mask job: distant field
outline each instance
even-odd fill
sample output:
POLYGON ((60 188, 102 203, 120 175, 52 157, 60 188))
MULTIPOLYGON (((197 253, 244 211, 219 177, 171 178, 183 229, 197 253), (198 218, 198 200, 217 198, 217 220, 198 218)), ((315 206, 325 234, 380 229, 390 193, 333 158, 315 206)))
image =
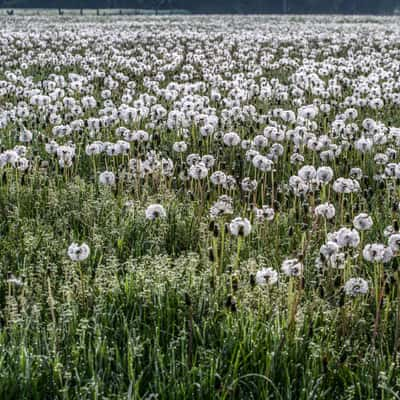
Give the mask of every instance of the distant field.
MULTIPOLYGON (((98 12, 101 16, 118 15, 121 13, 125 15, 153 15, 156 13, 160 15, 181 14, 189 14, 188 10, 183 10, 175 9, 167 10, 163 9, 158 11, 150 9, 126 9, 122 8, 106 9, 98 8, 100 9, 84 8, 83 7, 82 12, 85 15, 97 15, 98 12)), ((32 16, 47 15, 59 15, 59 8, 45 9, 34 9, 18 8, 14 8, 11 6, 0 9, 1 14, 7 15, 7 10, 13 10, 15 15, 28 15, 32 16)), ((61 11, 64 15, 71 15, 75 16, 80 15, 81 11, 80 9, 68 9, 62 8, 61 11)))
POLYGON ((38 399, 144 399, 148 400, 207 399, 363 400, 400 399, 400 332, 400 19, 396 17, 352 16, 226 16, 146 15, 149 11, 120 10, 99 10, 63 10, 16 10, 10 16, 0 9, 0 400, 38 399))

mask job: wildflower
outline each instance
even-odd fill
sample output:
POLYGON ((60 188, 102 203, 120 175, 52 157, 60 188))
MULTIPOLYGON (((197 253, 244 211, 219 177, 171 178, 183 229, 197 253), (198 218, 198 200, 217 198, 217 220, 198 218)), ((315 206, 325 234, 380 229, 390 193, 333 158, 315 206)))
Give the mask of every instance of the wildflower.
POLYGON ((80 245, 76 244, 78 243, 73 243, 69 246, 68 251, 68 255, 72 261, 83 261, 88 258, 90 254, 90 249, 89 247, 85 242, 80 245))
POLYGON ((304 181, 303 179, 298 176, 291 176, 289 179, 289 185, 290 187, 293 191, 296 196, 299 196, 304 195, 308 192, 310 188, 309 184, 304 181))
POLYGON ((290 158, 290 163, 293 164, 302 164, 304 161, 304 156, 298 153, 293 153, 290 158))
POLYGON ((49 154, 56 154, 59 146, 58 145, 56 141, 53 140, 48 143, 45 144, 45 151, 49 154))
POLYGON ((365 213, 361 213, 354 218, 353 223, 354 226, 357 230, 362 231, 367 230, 371 228, 373 224, 372 218, 367 214, 365 213))
POLYGON ((304 166, 299 170, 298 175, 303 181, 308 182, 317 177, 317 173, 314 167, 312 166, 304 166))
POLYGON ((244 178, 241 183, 241 187, 244 192, 252 192, 256 190, 257 186, 257 182, 256 180, 252 180, 249 178, 244 178))
POLYGON ((248 140, 242 140, 241 143, 241 148, 244 150, 249 150, 252 146, 252 141, 248 140))
POLYGON ((373 143, 371 139, 361 138, 355 142, 355 148, 359 151, 363 153, 365 153, 372 150, 373 143))
POLYGON ((24 142, 25 143, 30 142, 32 141, 33 135, 31 131, 24 129, 20 134, 19 138, 20 142, 24 142))
MULTIPOLYGON (((258 136, 254 137, 253 142, 254 146, 259 148, 263 148, 267 146, 268 144, 268 139, 263 135, 256 135, 258 136)), ((242 146, 243 148, 243 144, 242 142, 242 146)))
POLYGON ((205 167, 209 169, 213 167, 215 163, 215 159, 214 156, 207 154, 209 155, 206 155, 202 156, 201 161, 205 166, 205 167))
POLYGON ((349 176, 354 179, 356 179, 358 180, 362 178, 363 174, 362 170, 359 168, 351 168, 349 176))
POLYGON ((254 166, 255 167, 263 172, 271 171, 273 164, 273 162, 266 157, 261 155, 257 155, 253 158, 252 162, 254 166))
POLYGON ((282 264, 282 265, 281 269, 284 274, 288 276, 294 276, 296 277, 301 276, 304 268, 303 264, 297 259, 286 259, 282 264))
POLYGON ((111 186, 115 184, 115 175, 113 172, 109 171, 105 171, 101 173, 99 177, 99 183, 103 185, 107 185, 111 186))
POLYGON ((230 233, 234 236, 242 236, 244 237, 249 235, 251 231, 251 225, 249 220, 245 218, 238 217, 231 221, 231 222, 229 226, 230 233))
POLYGON ((331 181, 333 177, 333 172, 332 168, 328 167, 319 167, 317 170, 316 175, 317 179, 321 182, 326 184, 327 183, 331 181))
POLYGON ((385 154, 381 153, 379 153, 374 156, 374 160, 377 165, 384 165, 389 162, 389 157, 385 154))
POLYGON ((259 285, 273 285, 277 283, 278 279, 278 272, 271 268, 264 268, 258 271, 257 271, 255 279, 256 279, 256 283, 259 285))
POLYGON ((200 132, 201 136, 206 137, 211 136, 214 132, 214 126, 210 124, 206 124, 208 125, 205 125, 200 128, 200 132))
POLYGON ((17 160, 19 157, 18 153, 16 151, 12 150, 6 150, 5 152, 0 154, 0 167, 2 167, 8 163, 10 164, 14 164, 17 160))
POLYGON ((274 219, 274 215, 275 215, 274 209, 267 206, 263 206, 261 209, 255 208, 254 211, 256 219, 259 222, 263 222, 264 220, 271 221, 274 219))
POLYGON ((60 168, 63 168, 62 169, 71 167, 73 163, 72 162, 72 158, 68 158, 66 157, 64 158, 60 158, 58 161, 58 165, 59 163, 60 168))
POLYGON ((227 190, 231 190, 235 189, 236 185, 236 180, 233 176, 229 175, 226 176, 226 181, 223 185, 223 188, 227 190))
POLYGON ((364 294, 368 293, 368 282, 365 280, 361 278, 351 278, 345 283, 344 288, 345 294, 353 297, 360 294, 364 294))
POLYGON ((360 242, 360 238, 359 233, 355 229, 341 228, 337 233, 337 242, 340 247, 357 247, 360 242))
POLYGON ((348 193, 357 192, 359 189, 359 185, 357 181, 355 180, 343 178, 339 178, 334 182, 333 186, 333 190, 338 193, 348 193))
POLYGON ((311 105, 303 107, 298 111, 300 116, 303 118, 311 120, 315 118, 317 116, 318 112, 317 108, 315 106, 311 105))
POLYGON ((150 138, 149 134, 145 131, 141 130, 138 130, 133 132, 133 141, 140 142, 138 143, 148 142, 150 138))
POLYGON ((20 171, 24 171, 28 169, 29 167, 29 160, 24 157, 19 157, 13 164, 14 168, 18 169, 20 171))
POLYGON ((178 153, 183 153, 187 151, 187 144, 183 141, 179 141, 181 142, 175 142, 173 145, 173 151, 177 152, 178 153))
POLYGON ((102 142, 93 142, 95 143, 88 144, 85 149, 85 153, 89 156, 101 154, 104 149, 104 146, 102 142))
POLYGON ((346 257, 345 253, 341 252, 337 252, 333 254, 328 258, 328 264, 331 268, 338 269, 344 269, 345 265, 346 257))
POLYGON ((237 133, 233 132, 229 132, 231 133, 226 133, 223 137, 223 141, 226 146, 230 147, 237 146, 240 142, 241 141, 240 137, 237 133))
POLYGON ((223 185, 226 181, 226 176, 224 172, 220 171, 215 171, 210 177, 210 181, 215 185, 223 185))
MULTIPOLYGON (((390 237, 390 236, 395 234, 396 232, 394 227, 392 226, 394 225, 389 225, 384 229, 383 233, 385 237, 390 237)), ((399 240, 399 244, 400 246, 400 242, 399 240)))
POLYGON ((189 166, 192 166, 200 162, 201 160, 201 158, 199 154, 194 153, 187 155, 186 161, 189 166))
POLYGON ((335 217, 335 208, 333 204, 329 203, 323 203, 325 204, 321 204, 315 207, 314 211, 315 215, 320 216, 321 216, 327 219, 331 219, 335 217))
POLYGON ((20 287, 24 285, 23 280, 20 278, 15 277, 13 274, 10 274, 8 280, 7 278, 7 283, 16 287, 20 287))
POLYGON ((362 124, 362 125, 364 129, 368 131, 372 131, 376 126, 376 122, 374 120, 370 118, 365 118, 362 124))
POLYGON ((208 174, 208 170, 204 164, 205 163, 200 162, 196 164, 191 166, 189 170, 189 177, 190 175, 193 179, 200 180, 206 178, 208 174))
POLYGON ((327 243, 321 246, 320 250, 320 254, 324 256, 327 259, 338 252, 339 251, 339 247, 336 243, 332 241, 328 241, 327 243))
POLYGON ((382 244, 378 243, 373 243, 375 244, 369 244, 365 246, 362 253, 365 260, 371 262, 381 262, 385 263, 389 262, 392 258, 393 256, 393 252, 391 247, 387 247, 382 244))
POLYGON ((271 147, 270 152, 274 157, 275 160, 276 158, 277 157, 282 156, 284 152, 284 147, 279 143, 274 143, 271 147))
POLYGON ((150 220, 154 220, 158 218, 165 218, 166 216, 166 212, 163 206, 159 204, 153 204, 149 206, 148 206, 145 212, 146 219, 150 220))
POLYGON ((56 150, 57 157, 61 160, 63 160, 67 162, 72 161, 72 160, 75 155, 75 146, 63 145, 62 146, 58 146, 56 150))
POLYGON ((13 151, 14 151, 21 157, 25 157, 27 153, 27 149, 26 146, 22 145, 18 145, 14 147, 13 151))
POLYGON ((228 215, 233 213, 233 208, 231 199, 224 198, 221 196, 218 200, 218 201, 214 203, 210 210, 210 215, 212 218, 216 218, 223 215, 228 215))
POLYGON ((400 250, 400 234, 398 233, 394 233, 396 234, 392 234, 389 238, 388 243, 390 247, 394 253, 398 253, 400 250))

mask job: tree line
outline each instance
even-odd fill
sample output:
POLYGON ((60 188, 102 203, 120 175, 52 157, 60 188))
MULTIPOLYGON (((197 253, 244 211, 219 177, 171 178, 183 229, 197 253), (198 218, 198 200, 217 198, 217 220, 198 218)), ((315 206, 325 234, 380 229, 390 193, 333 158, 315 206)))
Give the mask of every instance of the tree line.
POLYGON ((55 8, 118 8, 164 10, 186 10, 192 13, 308 13, 380 14, 393 13, 398 7, 400 10, 400 0, 331 0, 327 1, 315 0, 82 0, 59 0, 55 1, 47 0, 0 0, 0 7, 55 8))

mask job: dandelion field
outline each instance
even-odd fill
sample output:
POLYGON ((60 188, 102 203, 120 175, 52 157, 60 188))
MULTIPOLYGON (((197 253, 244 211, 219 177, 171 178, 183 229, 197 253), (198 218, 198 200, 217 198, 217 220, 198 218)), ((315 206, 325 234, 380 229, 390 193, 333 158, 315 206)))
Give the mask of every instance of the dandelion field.
POLYGON ((400 187, 400 27, 398 18, 357 17, 135 16, 59 16, 47 15, 0 16, 0 399, 400 399, 400 187))

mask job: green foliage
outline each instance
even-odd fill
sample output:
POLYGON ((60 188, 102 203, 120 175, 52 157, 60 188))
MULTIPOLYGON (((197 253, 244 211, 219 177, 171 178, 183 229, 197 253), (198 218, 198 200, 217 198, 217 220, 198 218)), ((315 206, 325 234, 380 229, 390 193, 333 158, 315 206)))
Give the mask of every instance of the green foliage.
POLYGON ((129 260, 122 266, 127 273, 118 277, 118 265, 111 261, 98 265, 93 276, 88 276, 89 265, 82 265, 85 282, 80 281, 79 267, 63 262, 56 271, 41 271, 45 267, 38 263, 27 279, 31 287, 43 286, 43 300, 28 290, 12 290, 5 300, 3 329, 0 334, 0 396, 5 399, 64 399, 123 398, 142 399, 157 394, 160 399, 244 398, 248 399, 373 398, 390 399, 400 388, 397 371, 399 360, 389 349, 389 343, 382 343, 382 351, 373 352, 369 347, 364 328, 373 322, 362 304, 357 318, 348 317, 345 328, 347 335, 340 332, 343 327, 334 323, 342 318, 343 309, 334 307, 327 310, 324 304, 314 296, 304 305, 302 317, 294 330, 287 330, 285 311, 277 311, 285 300, 277 289, 268 294, 243 282, 237 294, 238 306, 235 313, 226 309, 225 276, 221 276, 213 290, 209 284, 210 275, 195 254, 173 259, 166 256, 144 257, 141 262, 129 260))

